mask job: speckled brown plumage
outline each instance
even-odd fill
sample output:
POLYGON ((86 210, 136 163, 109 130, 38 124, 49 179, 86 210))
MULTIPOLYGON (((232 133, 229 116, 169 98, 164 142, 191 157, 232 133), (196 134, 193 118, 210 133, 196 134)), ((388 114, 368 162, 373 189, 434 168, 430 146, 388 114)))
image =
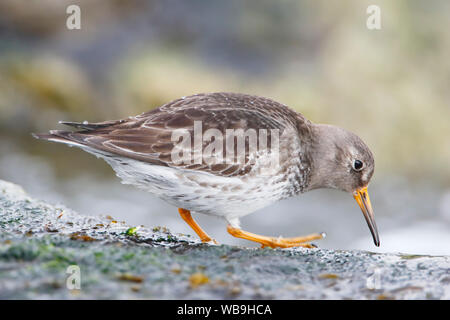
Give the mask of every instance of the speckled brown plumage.
MULTIPOLYGON (((202 164, 185 165, 172 163, 171 153, 176 143, 170 139, 173 130, 184 129, 190 132, 192 137, 194 121, 201 121, 203 125, 203 131, 213 128, 220 130, 225 138, 226 129, 266 129, 268 133, 267 146, 271 148, 270 129, 279 129, 283 131, 286 127, 299 132, 304 142, 309 139, 309 121, 286 106, 270 99, 245 94, 225 93, 214 93, 210 94, 199 94, 174 100, 158 108, 140 115, 121 120, 96 123, 84 123, 60 122, 83 130, 77 132, 67 131, 52 131, 52 135, 79 143, 96 149, 141 161, 159 165, 174 167, 180 166, 187 169, 199 170, 223 176, 245 175, 250 171, 251 167, 247 165, 249 158, 248 139, 246 143, 246 164, 218 164, 208 165, 204 160, 202 164)), ((309 159, 304 157, 303 161, 306 166, 309 159)))
MULTIPOLYGON (((277 201, 317 188, 334 188, 353 193, 365 216, 377 245, 379 240, 367 191, 367 187, 374 170, 374 162, 372 153, 362 140, 354 134, 338 127, 312 123, 303 116, 284 105, 270 99, 251 95, 234 93, 208 93, 179 98, 151 111, 121 120, 94 123, 60 122, 80 130, 74 131, 51 130, 49 134, 38 134, 34 137, 77 146, 106 160, 125 183, 136 185, 179 207, 195 212, 215 215, 225 218, 234 228, 240 224, 238 218, 277 201), (203 133, 215 128, 221 135, 218 142, 225 143, 227 129, 257 130, 265 129, 267 133, 267 150, 271 150, 272 129, 279 133, 279 163, 263 174, 258 164, 274 154, 249 149, 250 137, 246 137, 243 161, 238 162, 236 151, 232 160, 218 163, 204 157, 200 163, 174 162, 172 152, 179 141, 173 140, 173 133, 177 130, 188 132, 193 139, 195 129, 193 124, 199 122, 203 133), (354 163, 362 163, 361 167, 356 168, 354 163)), ((200 149, 205 150, 211 141, 204 141, 200 149)), ((223 158, 228 156, 224 147, 223 158)), ((195 150, 188 149, 194 154, 195 150)))

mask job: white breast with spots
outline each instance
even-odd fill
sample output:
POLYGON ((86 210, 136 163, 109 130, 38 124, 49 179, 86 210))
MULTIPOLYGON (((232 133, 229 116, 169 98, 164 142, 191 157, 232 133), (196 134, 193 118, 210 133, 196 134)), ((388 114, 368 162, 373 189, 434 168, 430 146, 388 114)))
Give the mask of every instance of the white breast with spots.
POLYGON ((287 187, 288 182, 281 174, 273 172, 260 175, 254 175, 248 174, 241 177, 223 177, 209 173, 154 165, 122 157, 98 155, 111 165, 124 184, 130 184, 147 191, 177 207, 186 209, 196 213, 200 213, 222 217, 229 221, 237 220, 242 217, 281 199, 287 187))

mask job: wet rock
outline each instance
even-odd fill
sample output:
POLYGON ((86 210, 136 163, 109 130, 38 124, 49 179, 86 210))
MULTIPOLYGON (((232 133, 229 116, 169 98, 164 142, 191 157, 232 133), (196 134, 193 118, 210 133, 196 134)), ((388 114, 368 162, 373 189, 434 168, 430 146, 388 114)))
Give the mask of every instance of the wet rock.
POLYGON ((161 299, 360 299, 450 299, 450 257, 392 254, 378 254, 360 251, 340 251, 317 249, 251 249, 231 246, 202 244, 196 238, 172 233, 164 227, 150 229, 140 226, 130 226, 111 217, 92 217, 80 215, 62 205, 52 205, 29 197, 19 186, 0 180, 0 299, 32 298, 49 299, 117 299, 138 298, 161 299))

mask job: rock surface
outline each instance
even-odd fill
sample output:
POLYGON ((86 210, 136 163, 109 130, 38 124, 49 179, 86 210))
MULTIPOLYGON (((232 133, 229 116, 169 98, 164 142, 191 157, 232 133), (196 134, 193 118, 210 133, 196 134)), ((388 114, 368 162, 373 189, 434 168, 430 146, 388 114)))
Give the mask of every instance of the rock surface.
POLYGON ((0 299, 128 299, 132 298, 159 299, 450 299, 450 256, 428 256, 393 254, 380 254, 358 251, 340 251, 317 249, 250 249, 225 245, 211 245, 199 243, 194 237, 171 233, 163 227, 151 229, 143 227, 133 227, 109 217, 102 218, 82 216, 63 206, 50 204, 30 198, 19 186, 0 180, 0 299))

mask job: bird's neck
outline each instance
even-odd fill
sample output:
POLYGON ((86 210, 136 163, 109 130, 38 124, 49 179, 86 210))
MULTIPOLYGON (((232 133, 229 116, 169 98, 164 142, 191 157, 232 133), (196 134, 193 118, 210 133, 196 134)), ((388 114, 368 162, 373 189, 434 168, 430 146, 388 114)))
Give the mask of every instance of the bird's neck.
POLYGON ((340 134, 342 129, 331 125, 321 124, 312 124, 311 128, 312 136, 310 149, 311 169, 309 177, 309 181, 308 190, 311 190, 321 188, 337 188, 332 178, 336 168, 332 165, 336 163, 336 154, 338 147, 336 141, 340 134))

